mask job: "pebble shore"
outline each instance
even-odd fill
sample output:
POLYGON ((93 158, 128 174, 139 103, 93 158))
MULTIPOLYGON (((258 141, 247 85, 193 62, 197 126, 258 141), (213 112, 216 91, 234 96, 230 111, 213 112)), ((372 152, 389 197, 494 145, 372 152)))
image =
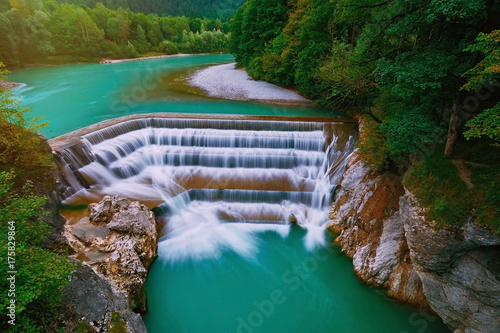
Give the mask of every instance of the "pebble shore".
POLYGON ((256 81, 251 79, 244 69, 235 69, 235 63, 220 65, 212 66, 198 71, 193 74, 189 80, 190 84, 205 91, 208 96, 236 100, 244 100, 277 101, 286 101, 304 103, 310 103, 311 101, 294 92, 263 81, 256 81))

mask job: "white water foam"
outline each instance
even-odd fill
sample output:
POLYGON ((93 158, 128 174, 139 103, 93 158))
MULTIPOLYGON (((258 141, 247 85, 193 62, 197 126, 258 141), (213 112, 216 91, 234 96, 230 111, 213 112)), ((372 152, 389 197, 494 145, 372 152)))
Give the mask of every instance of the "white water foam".
POLYGON ((77 166, 79 177, 89 185, 91 189, 80 189, 77 195, 95 199, 104 194, 125 196, 139 201, 164 202, 168 212, 163 218, 165 225, 164 235, 159 242, 159 254, 163 261, 173 263, 219 257, 228 249, 247 259, 253 259, 259 248, 257 233, 272 231, 286 238, 290 228, 288 221, 293 216, 305 230, 304 245, 310 252, 319 246, 325 246, 325 231, 332 194, 344 171, 354 140, 350 139, 342 150, 337 150, 338 138, 334 137, 325 150, 325 134, 313 123, 302 128, 295 123, 292 131, 276 121, 278 131, 270 130, 270 123, 253 122, 246 131, 238 122, 231 128, 231 122, 214 121, 211 129, 211 121, 207 120, 201 125, 209 128, 155 128, 143 123, 129 123, 89 135, 83 146, 75 152, 66 152, 67 158, 77 166))

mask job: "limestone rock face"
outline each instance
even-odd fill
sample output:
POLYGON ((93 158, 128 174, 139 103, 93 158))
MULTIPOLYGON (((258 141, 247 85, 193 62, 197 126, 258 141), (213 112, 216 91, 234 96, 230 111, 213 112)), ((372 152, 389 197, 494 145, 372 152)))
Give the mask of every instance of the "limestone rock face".
POLYGON ((470 221, 462 227, 437 228, 433 221, 427 221, 423 216, 423 212, 411 193, 407 192, 405 196, 401 198, 401 211, 405 218, 405 232, 412 260, 417 270, 423 285, 423 291, 430 305, 440 316, 447 325, 459 332, 500 332, 500 236, 470 221))
POLYGON ((378 173, 362 162, 359 156, 355 152, 349 161, 346 172, 336 194, 336 198, 331 215, 332 222, 331 229, 340 234, 336 241, 347 255, 353 259, 354 271, 362 280, 371 285, 385 288, 389 294, 399 300, 426 309, 428 305, 422 290, 421 282, 411 262, 409 250, 406 242, 404 226, 399 210, 399 198, 405 191, 398 178, 378 173))
POLYGON ((362 162, 357 154, 353 154, 336 196, 331 215, 332 222, 331 229, 340 235, 335 240, 353 260, 354 269, 357 275, 368 284, 383 287, 392 297, 424 309, 429 309, 437 313, 454 332, 500 332, 500 235, 469 221, 462 227, 438 228, 433 221, 427 221, 424 217, 424 212, 413 195, 402 186, 399 178, 394 175, 377 173, 362 162))
POLYGON ((113 312, 117 312, 122 320, 126 323, 128 332, 147 332, 140 314, 147 310, 146 303, 146 294, 143 286, 150 268, 157 255, 157 231, 156 224, 153 214, 146 206, 119 196, 106 196, 100 202, 89 205, 89 216, 81 219, 78 223, 66 226, 66 236, 76 253, 74 257, 83 261, 83 272, 74 272, 69 288, 88 289, 88 293, 96 293, 103 294, 102 301, 106 304, 98 304, 99 316, 95 315, 87 310, 93 307, 94 300, 84 294, 77 298, 78 302, 73 309, 80 318, 89 323, 99 332, 106 332, 109 328, 109 323, 113 312), (99 288, 94 288, 94 286, 110 286, 99 288), (90 268, 93 274, 89 273, 90 268))

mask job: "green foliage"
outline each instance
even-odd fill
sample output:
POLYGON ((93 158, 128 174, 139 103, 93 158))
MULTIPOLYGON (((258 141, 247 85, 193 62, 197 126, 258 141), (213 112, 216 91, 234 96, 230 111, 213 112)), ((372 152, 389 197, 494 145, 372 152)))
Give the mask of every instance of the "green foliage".
POLYGON ((113 312, 111 317, 110 324, 109 333, 126 333, 127 331, 127 326, 125 322, 123 320, 118 312, 113 312))
POLYGON ((249 66, 249 74, 255 77, 260 77, 263 75, 262 70, 262 58, 267 46, 272 40, 278 36, 285 25, 287 20, 288 2, 284 0, 250 0, 243 6, 239 8, 231 23, 231 32, 233 41, 230 46, 231 52, 234 53, 239 64, 243 66, 249 66))
POLYGON ((487 166, 469 166, 472 173, 471 180, 473 187, 469 189, 459 176, 455 164, 446 157, 437 152, 427 156, 419 163, 411 167, 405 176, 404 183, 428 210, 426 214, 428 218, 436 221, 441 225, 460 225, 467 221, 467 216, 473 216, 476 222, 497 231, 500 231, 500 185, 500 175, 498 171, 500 167, 498 163, 487 166))
MULTIPOLYGON (((52 166, 52 157, 50 152, 34 131, 41 129, 46 123, 38 123, 41 118, 33 118, 28 116, 30 109, 23 107, 21 101, 8 89, 0 89, 0 134, 0 171, 6 171, 14 167, 21 178, 36 178, 44 177, 45 172, 52 166)), ((6 71, 2 71, 3 66, 0 62, 0 81, 6 78, 6 71)))
POLYGON ((170 55, 179 53, 178 47, 172 42, 170 41, 164 41, 160 44, 159 49, 159 51, 167 55, 170 55))
POLYGON ((105 4, 106 6, 115 10, 119 8, 129 9, 133 12, 143 12, 160 15, 167 14, 177 16, 206 17, 212 19, 218 18, 222 20, 229 20, 234 14, 237 8, 243 4, 245 0, 221 0, 217 1, 209 0, 57 0, 61 3, 68 3, 78 5, 83 5, 94 8, 100 2, 105 4))
MULTIPOLYGON (((500 78, 500 30, 495 30, 488 34, 480 33, 478 36, 475 43, 466 48, 467 51, 482 53, 484 57, 478 64, 463 75, 469 78, 468 82, 461 88, 468 90, 478 89, 484 86, 494 84, 498 85, 500 78)), ((470 128, 464 134, 467 139, 473 138, 488 137, 493 140, 500 141, 500 102, 490 108, 487 108, 478 115, 467 122, 466 126, 470 128)))
MULTIPOLYGON (((474 212, 477 217, 479 223, 486 225, 492 229, 500 231, 500 174, 498 171, 500 168, 500 164, 498 163, 490 166, 471 166, 470 168, 472 173, 471 178, 472 182, 474 185, 474 194, 470 197, 474 199, 475 206, 474 212)), ((499 149, 496 149, 498 154, 499 149)))
POLYGON ((475 137, 475 138, 479 138, 485 136, 496 141, 500 141, 500 103, 492 108, 485 110, 477 116, 467 122, 466 126, 471 128, 463 134, 468 139, 475 137))
POLYGON ((395 157, 407 154, 412 154, 420 151, 425 153, 433 145, 443 143, 443 132, 424 110, 419 108, 411 109, 406 112, 397 112, 386 119, 380 127, 386 134, 387 140, 387 144, 390 150, 390 156, 395 157))
MULTIPOLYGON (((446 135, 449 125, 448 113, 468 96, 459 89, 465 84, 464 74, 472 79, 466 87, 477 88, 476 82, 498 82, 500 70, 500 54, 498 50, 500 35, 496 18, 500 15, 500 7, 485 0, 439 0, 399 1, 347 0, 336 1, 314 0, 295 0, 289 2, 286 17, 273 10, 276 1, 267 2, 268 10, 261 0, 249 0, 236 14, 231 22, 232 39, 230 49, 240 66, 244 66, 252 77, 283 85, 296 87, 304 94, 318 99, 318 105, 342 111, 354 116, 367 114, 380 123, 372 141, 377 142, 383 138, 391 160, 401 161, 416 153, 424 152, 447 139, 451 143, 454 137, 446 135), (262 18, 261 11, 274 17, 277 24, 271 27, 262 18), (384 109, 384 117, 374 117, 374 110, 384 109), (473 52, 482 54, 483 58, 477 56, 473 52)), ((486 135, 495 137, 497 129, 496 107, 492 108, 497 95, 491 96, 484 109, 491 109, 469 123, 475 129, 468 132, 468 136, 486 135)))
POLYGON ((380 125, 372 119, 365 116, 362 129, 357 145, 359 149, 359 152, 365 162, 367 163, 375 169, 379 171, 386 169, 389 163, 389 153, 390 151, 386 141, 386 133, 380 129, 380 125))
POLYGON ((322 94, 319 101, 321 104, 333 109, 341 110, 352 115, 360 115, 365 113, 369 113, 374 99, 378 96, 379 92, 377 85, 373 80, 373 65, 361 66, 358 65, 358 57, 361 57, 351 45, 338 41, 334 41, 331 51, 331 55, 323 62, 316 77, 322 82, 322 94))
POLYGON ((57 63, 59 59, 77 59, 87 61, 104 58, 112 58, 135 57, 152 52, 170 54, 177 53, 176 49, 185 52, 219 52, 228 50, 228 25, 218 19, 212 20, 206 18, 157 16, 152 14, 136 13, 120 8, 116 10, 109 9, 101 3, 93 3, 94 9, 85 6, 85 1, 80 1, 81 6, 62 4, 52 1, 38 2, 36 3, 16 2, 10 10, 0 14, 0 58, 8 67, 17 67, 35 63, 57 63), (183 40, 184 36, 188 36, 190 41, 183 40))
POLYGON ((434 220, 441 225, 460 225, 466 222, 467 213, 471 208, 470 202, 467 197, 469 191, 466 185, 459 177, 455 164, 446 157, 439 153, 435 153, 424 157, 421 162, 411 167, 405 176, 404 183, 423 205, 428 208, 426 215, 429 219, 434 220))
MULTIPOLYGON (((5 314, 11 299, 15 299, 16 311, 16 326, 10 326, 4 319, 0 327, 5 332, 45 332, 47 328, 53 329, 57 327, 57 315, 61 294, 61 287, 68 283, 67 277, 75 266, 69 262, 67 257, 57 255, 50 250, 43 248, 46 238, 46 234, 51 228, 39 219, 45 199, 34 195, 32 186, 29 181, 19 191, 14 192, 12 187, 15 174, 8 172, 0 172, 0 234, 5 235, 0 247, 3 258, 7 258, 7 254, 15 257, 15 294, 10 297, 5 292, 0 301, 0 310, 5 314), (11 235, 12 239, 7 240, 7 235, 11 235)), ((5 277, 10 276, 8 265, 1 265, 0 274, 5 277)), ((11 290, 8 280, 4 279, 0 282, 2 290, 11 290)))

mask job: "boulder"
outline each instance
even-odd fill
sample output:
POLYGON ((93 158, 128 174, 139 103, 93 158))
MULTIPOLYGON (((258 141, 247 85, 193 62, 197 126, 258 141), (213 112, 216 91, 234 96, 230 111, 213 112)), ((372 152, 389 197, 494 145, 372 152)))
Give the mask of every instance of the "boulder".
MULTIPOLYGON (((147 312, 147 298, 144 285, 148 272, 157 255, 157 229, 153 213, 144 205, 120 196, 106 196, 100 202, 89 205, 88 217, 84 217, 77 223, 73 225, 66 225, 66 237, 76 253, 73 257, 85 260, 81 268, 73 273, 70 285, 67 288, 66 298, 75 299, 72 309, 76 313, 75 317, 83 320, 90 325, 98 332, 106 332, 114 320, 122 321, 127 328, 127 332, 147 332, 140 314, 147 312), (91 294, 94 287, 101 300, 92 300, 85 290, 91 294), (76 293, 75 288, 85 291, 76 293)), ((68 327, 77 324, 68 322, 68 327)))

